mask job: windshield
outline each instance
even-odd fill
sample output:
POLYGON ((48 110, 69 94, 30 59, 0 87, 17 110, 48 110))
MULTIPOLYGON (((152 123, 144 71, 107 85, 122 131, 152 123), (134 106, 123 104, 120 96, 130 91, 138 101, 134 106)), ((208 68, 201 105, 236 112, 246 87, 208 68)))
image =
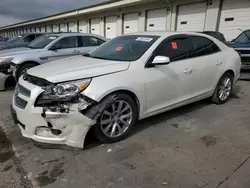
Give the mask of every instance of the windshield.
POLYGON ((124 36, 118 37, 105 43, 101 46, 95 50, 90 53, 89 56, 95 58, 111 60, 124 61, 134 61, 140 58, 151 46, 159 37, 160 36, 156 36, 136 35, 128 35, 124 36))
POLYGON ((23 35, 19 35, 19 36, 9 39, 8 42, 13 42, 20 41, 22 39, 23 35))
POLYGON ((32 42, 28 47, 34 49, 40 49, 44 48, 53 41, 57 38, 59 37, 55 35, 44 35, 40 37, 39 37, 32 42))
POLYGON ((250 30, 248 30, 246 31, 241 33, 235 40, 235 42, 240 43, 249 43, 250 41, 250 30))

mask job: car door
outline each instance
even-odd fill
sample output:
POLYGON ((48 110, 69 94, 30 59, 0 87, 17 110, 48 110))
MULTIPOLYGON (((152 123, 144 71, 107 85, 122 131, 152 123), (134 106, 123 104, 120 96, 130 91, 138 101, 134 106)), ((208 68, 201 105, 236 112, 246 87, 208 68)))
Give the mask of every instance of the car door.
POLYGON ((102 40, 96 37, 92 36, 80 36, 78 37, 79 41, 79 50, 81 54, 87 53, 93 50, 97 47, 104 43, 105 41, 102 40))
POLYGON ((65 37, 56 42, 47 52, 48 54, 41 58, 47 61, 51 61, 75 55, 79 55, 80 53, 79 49, 78 48, 78 41, 77 36, 68 36, 70 37, 65 37))
POLYGON ((147 113, 151 113, 162 110, 167 107, 172 107, 170 106, 175 105, 191 98, 192 96, 190 88, 192 84, 193 78, 193 65, 192 60, 187 57, 189 57, 189 53, 193 50, 191 42, 188 36, 184 35, 176 35, 163 41, 155 51, 153 55, 150 59, 149 64, 150 65, 150 61, 152 61, 154 57, 159 56, 164 56, 169 57, 170 63, 166 65, 147 66, 146 65, 145 72, 145 86, 147 105, 147 113))
POLYGON ((201 36, 190 36, 192 42, 193 48, 193 50, 191 54, 190 52, 190 57, 193 62, 193 83, 190 87, 194 96, 199 96, 204 95, 210 92, 213 92, 214 88, 217 83, 222 72, 223 63, 225 58, 221 53, 222 53, 218 46, 212 41, 209 39, 205 37, 201 36))

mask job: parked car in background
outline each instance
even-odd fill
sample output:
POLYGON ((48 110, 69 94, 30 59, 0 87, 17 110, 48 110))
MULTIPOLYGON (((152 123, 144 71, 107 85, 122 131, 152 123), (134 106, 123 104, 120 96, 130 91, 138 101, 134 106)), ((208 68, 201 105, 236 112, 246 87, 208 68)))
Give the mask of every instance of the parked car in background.
POLYGON ((19 35, 15 37, 4 42, 0 43, 0 50, 14 48, 21 47, 25 47, 29 45, 30 43, 31 42, 42 35, 44 34, 42 33, 28 33, 30 34, 25 34, 19 35))
POLYGON ((209 35, 219 40, 224 43, 227 43, 225 37, 224 38, 224 34, 221 33, 216 31, 205 31, 201 32, 201 33, 209 35))
POLYGON ((75 33, 57 33, 55 34, 47 34, 40 37, 36 40, 31 43, 28 47, 22 48, 16 48, 5 50, 0 51, 0 69, 3 74, 9 71, 17 80, 21 75, 29 69, 35 66, 54 60, 70 56, 84 54, 89 52, 98 46, 99 46, 108 40, 101 36, 89 34, 75 33))
POLYGON ((229 46, 233 48, 239 53, 240 53, 241 57, 242 64, 241 69, 244 70, 250 70, 250 30, 245 30, 247 31, 244 31, 237 37, 229 43, 229 46))
POLYGON ((0 35, 0 43, 5 41, 10 40, 6 37, 1 37, 0 35))
POLYGON ((39 142, 58 144, 64 144, 75 147, 82 148, 86 134, 92 126, 97 138, 104 142, 116 142, 126 137, 134 127, 137 119, 141 119, 206 98, 211 97, 213 102, 220 104, 227 102, 240 73, 240 57, 236 51, 210 36, 196 33, 162 32, 143 32, 141 33, 129 34, 121 36, 109 41, 85 56, 72 57, 52 62, 30 69, 20 78, 13 97, 12 110, 14 122, 19 125, 23 136, 39 142))

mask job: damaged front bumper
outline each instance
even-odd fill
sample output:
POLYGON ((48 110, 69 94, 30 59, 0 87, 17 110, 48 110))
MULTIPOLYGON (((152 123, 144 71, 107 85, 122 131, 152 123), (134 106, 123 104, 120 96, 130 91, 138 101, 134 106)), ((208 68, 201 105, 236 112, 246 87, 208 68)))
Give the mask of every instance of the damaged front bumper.
POLYGON ((27 82, 20 78, 19 83, 16 88, 12 103, 13 109, 12 113, 16 113, 16 122, 19 126, 21 130, 22 135, 27 138, 31 138, 33 141, 50 144, 64 144, 72 147, 83 148, 85 138, 91 126, 95 125, 99 110, 101 109, 100 104, 94 105, 82 99, 77 102, 54 106, 55 107, 41 106, 36 106, 35 104, 38 97, 44 90, 40 87, 27 82))

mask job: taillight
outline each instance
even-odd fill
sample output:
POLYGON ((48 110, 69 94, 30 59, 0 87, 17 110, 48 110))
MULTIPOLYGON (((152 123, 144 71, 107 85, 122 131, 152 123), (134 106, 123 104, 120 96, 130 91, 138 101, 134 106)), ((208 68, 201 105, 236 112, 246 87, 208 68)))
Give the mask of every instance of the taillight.
POLYGON ((242 54, 238 51, 235 51, 237 52, 240 57, 241 55, 242 54))

